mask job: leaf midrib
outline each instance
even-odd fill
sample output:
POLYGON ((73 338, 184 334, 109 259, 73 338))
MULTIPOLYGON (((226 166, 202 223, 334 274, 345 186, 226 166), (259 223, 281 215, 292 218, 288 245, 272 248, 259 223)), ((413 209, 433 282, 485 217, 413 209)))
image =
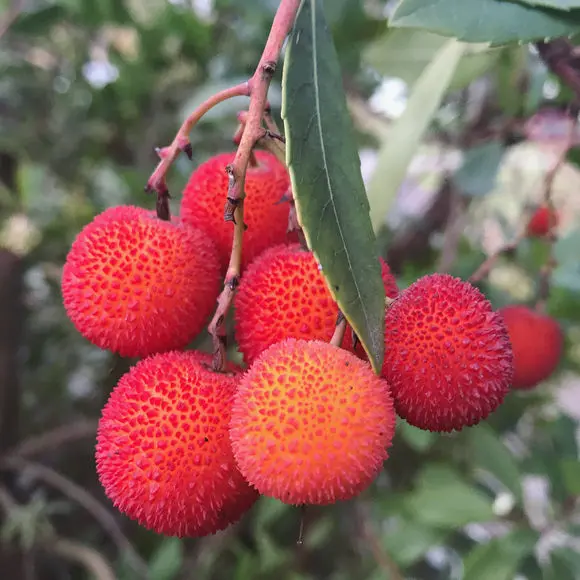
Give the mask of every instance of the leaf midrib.
MULTIPOLYGON (((313 79, 315 91, 315 104, 321 149, 324 163, 324 170, 327 182, 332 206, 342 243, 346 256, 350 272, 353 273, 352 263, 343 233, 341 223, 334 200, 334 192, 329 173, 327 169, 328 165, 327 163, 326 148, 322 128, 319 88, 318 81, 317 48, 316 13, 316 0, 309 0, 314 4, 311 13, 311 18, 313 41, 312 59, 313 65, 313 79)), ((357 277, 353 275, 352 277, 368 327, 370 328, 370 321, 367 310, 364 306, 364 301, 358 284, 357 277)))

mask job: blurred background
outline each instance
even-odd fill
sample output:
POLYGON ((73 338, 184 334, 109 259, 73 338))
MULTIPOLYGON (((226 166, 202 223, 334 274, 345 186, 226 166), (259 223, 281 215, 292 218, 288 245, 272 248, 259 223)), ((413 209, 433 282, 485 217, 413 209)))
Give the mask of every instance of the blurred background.
MULTIPOLYGON (((9 580, 121 579, 182 580, 404 580, 572 580, 580 578, 580 466, 578 453, 580 409, 580 154, 571 148, 554 179, 553 199, 562 216, 553 250, 557 260, 547 307, 566 333, 566 353, 556 374, 531 392, 513 392, 487 423, 447 437, 420 431, 401 421, 384 473, 357 501, 302 511, 263 498, 239 524, 213 537, 181 540, 148 533, 113 509, 97 481, 94 460, 95 429, 101 408, 119 377, 133 363, 99 350, 80 337, 66 317, 60 298, 60 271, 73 238, 95 214, 112 205, 129 203, 154 208, 154 200, 142 190, 156 163, 154 148, 168 144, 187 113, 213 92, 251 76, 258 61, 278 2, 271 0, 0 0, 0 576, 9 580), (304 514, 304 543, 296 544, 304 514)), ((382 251, 403 289, 421 275, 439 269, 467 279, 488 256, 516 236, 523 216, 541 201, 546 176, 561 151, 569 123, 565 114, 572 95, 545 67, 533 46, 490 49, 481 45, 470 46, 418 140, 399 143, 413 154, 403 183, 390 183, 389 134, 411 98, 422 105, 413 89, 445 40, 426 31, 388 30, 389 1, 327 0, 324 5, 337 47, 382 251)), ((514 302, 533 305, 539 292, 540 271, 551 249, 543 241, 526 239, 496 262, 481 286, 496 308, 514 302)), ((169 173, 174 205, 191 169, 215 152, 231 150, 237 112, 248 104, 237 98, 214 109, 193 132, 194 165, 183 156, 169 173)), ((278 116, 281 95, 279 73, 269 95, 278 116)))

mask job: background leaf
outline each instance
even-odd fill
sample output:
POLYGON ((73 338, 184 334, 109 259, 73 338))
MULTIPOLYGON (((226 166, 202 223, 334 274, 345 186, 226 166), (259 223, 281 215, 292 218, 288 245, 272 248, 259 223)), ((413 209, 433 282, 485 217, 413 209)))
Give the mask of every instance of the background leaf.
MULTIPOLYGON (((427 65, 432 61, 434 53, 441 49, 448 39, 445 37, 422 30, 390 28, 369 46, 364 55, 364 61, 384 76, 399 78, 412 85, 419 77, 427 65)), ((483 74, 493 66, 501 53, 501 49, 489 49, 486 44, 467 46, 463 55, 448 86, 447 91, 459 90, 483 74)))
POLYGON ((423 72, 415 84, 403 113, 393 125, 377 155, 377 166, 369 185, 369 198, 372 210, 373 226, 376 232, 384 225, 387 213, 405 177, 407 169, 447 89, 462 55, 465 45, 449 39, 444 46, 436 53, 432 61, 423 72))
POLYGON ((521 473, 513 456, 495 432, 487 424, 481 424, 469 430, 467 434, 470 457, 474 464, 492 474, 513 493, 517 500, 521 502, 522 498, 521 473))
POLYGON ((519 41, 532 41, 546 38, 571 35, 580 31, 580 9, 566 12, 547 9, 541 9, 517 2, 506 2, 502 0, 463 0, 459 3, 455 0, 403 0, 398 4, 390 21, 390 25, 396 27, 423 28, 447 36, 452 36, 467 42, 489 42, 496 45, 519 41))
POLYGON ((283 114, 287 143, 287 157, 298 215, 309 245, 319 261, 331 291, 342 311, 362 342, 377 372, 382 366, 384 343, 384 289, 369 214, 369 206, 364 187, 350 119, 348 114, 336 52, 318 0, 305 0, 301 6, 287 50, 283 78, 283 114))
POLYGON ((405 499, 405 507, 413 514, 416 519, 434 527, 445 528, 457 528, 471 522, 480 522, 492 520, 494 516, 491 499, 481 492, 467 484, 458 473, 446 467, 435 465, 430 465, 424 469, 420 476, 418 488, 405 499))
POLYGON ((580 9, 580 0, 519 0, 517 1, 534 6, 542 6, 559 10, 567 11, 573 9, 580 9))
POLYGON ((506 149, 502 142, 498 141, 490 141, 490 142, 475 146, 465 152, 462 165, 454 175, 452 179, 462 194, 475 197, 484 195, 493 190, 496 184, 498 171, 506 149))

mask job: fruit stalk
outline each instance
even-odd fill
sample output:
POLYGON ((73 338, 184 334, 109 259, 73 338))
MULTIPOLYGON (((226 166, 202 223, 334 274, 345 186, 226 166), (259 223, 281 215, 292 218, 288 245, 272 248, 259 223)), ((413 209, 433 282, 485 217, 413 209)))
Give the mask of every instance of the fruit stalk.
POLYGON ((260 60, 254 74, 247 83, 250 100, 244 128, 234 160, 227 170, 230 177, 224 214, 225 221, 234 221, 234 233, 231 253, 223 290, 218 299, 218 306, 208 329, 212 336, 214 351, 213 368, 217 371, 224 371, 226 362, 226 336, 225 319, 238 284, 241 270, 242 243, 245 226, 243 216, 243 203, 246 172, 253 149, 257 142, 269 133, 262 125, 263 116, 268 107, 267 94, 284 42, 292 27, 300 4, 300 0, 281 0, 272 24, 270 32, 260 60))
POLYGON ((552 273, 557 265, 554 248, 557 240, 556 225, 557 227, 557 215, 553 200, 553 185, 557 174, 565 162, 569 150, 574 146, 575 142, 577 127, 576 121, 578 110, 568 112, 570 116, 569 123, 569 131, 552 166, 545 176, 543 198, 543 203, 548 211, 548 231, 546 237, 548 248, 548 255, 544 264, 541 269, 538 284, 538 298, 536 304, 536 310, 540 312, 545 312, 546 307, 546 303, 550 293, 551 279, 552 273))
POLYGON ((156 150, 161 160, 146 184, 145 191, 155 191, 161 197, 167 196, 166 176, 170 167, 176 160, 180 152, 185 152, 188 157, 192 157, 191 145, 189 135, 192 129, 207 112, 217 105, 224 101, 237 96, 250 96, 250 85, 247 81, 231 87, 230 87, 219 92, 210 97, 196 108, 185 120, 182 124, 170 146, 156 150))

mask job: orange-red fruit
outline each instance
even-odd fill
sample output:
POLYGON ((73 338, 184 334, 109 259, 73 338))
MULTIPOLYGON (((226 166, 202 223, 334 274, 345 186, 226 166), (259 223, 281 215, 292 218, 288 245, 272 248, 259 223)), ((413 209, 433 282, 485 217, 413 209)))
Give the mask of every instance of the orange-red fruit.
POLYGON ((540 206, 535 212, 528 223, 527 230, 528 237, 544 237, 550 230, 550 228, 555 228, 559 222, 559 216, 557 212, 545 206, 540 206))
POLYGON ((189 351, 158 354, 141 361, 122 377, 103 410, 97 433, 96 463, 100 480, 108 496, 119 510, 149 529, 170 536, 200 536, 214 533, 237 520, 251 507, 259 495, 245 481, 236 467, 228 434, 233 398, 241 376, 238 368, 230 367, 231 374, 213 373, 208 367, 211 361, 210 355, 189 351))
POLYGON ((509 388, 513 374, 513 356, 506 327, 500 315, 493 311, 490 303, 479 290, 469 283, 445 274, 433 274, 420 279, 403 292, 387 311, 386 319, 384 375, 391 386, 397 412, 412 425, 431 431, 448 432, 476 424, 486 417, 500 405, 509 388))
MULTIPOLYGON (((265 350, 273 344, 287 338, 328 341, 332 337, 337 320, 338 308, 330 292, 313 253, 302 250, 298 244, 276 246, 268 250, 252 263, 243 276, 235 300, 236 339, 246 362, 250 364, 265 350)), ((395 280, 385 262, 381 260, 383 278, 387 294, 394 297, 398 292, 395 280)), ((352 341, 348 335, 345 341, 345 347, 352 348, 352 341)))
MULTIPOLYGON (((287 202, 278 203, 291 185, 286 167, 272 153, 256 150, 255 155, 258 163, 257 167, 248 166, 245 182, 244 221, 247 226, 244 236, 243 247, 243 264, 247 265, 267 248, 285 241, 288 222, 289 206, 287 202)), ((218 248, 223 268, 227 265, 231 249, 233 230, 232 224, 224 222, 224 208, 228 186, 228 175, 225 167, 233 162, 235 153, 225 153, 214 156, 199 166, 192 174, 184 190, 181 205, 181 216, 188 223, 206 232, 215 242, 218 248)))
POLYGON ((290 504, 329 504, 339 500, 348 500, 369 486, 381 469, 393 437, 395 416, 388 384, 374 374, 369 365, 353 354, 324 342, 288 339, 272 346, 261 355, 242 378, 233 406, 230 435, 236 460, 242 474, 260 493, 290 504))
POLYGON ((205 234, 176 220, 169 222, 158 219, 152 212, 132 206, 111 207, 99 215, 79 233, 67 257, 62 276, 62 289, 64 305, 68 315, 80 333, 96 345, 128 357, 141 357, 157 352, 183 348, 200 332, 213 309, 220 287, 220 268, 217 251, 205 234))
POLYGON ((498 311, 502 316, 507 327, 514 355, 514 364, 515 370, 512 382, 512 389, 529 389, 546 379, 555 371, 562 355, 564 342, 563 334, 559 325, 552 317, 532 310, 522 305, 511 305, 503 308, 498 311))

